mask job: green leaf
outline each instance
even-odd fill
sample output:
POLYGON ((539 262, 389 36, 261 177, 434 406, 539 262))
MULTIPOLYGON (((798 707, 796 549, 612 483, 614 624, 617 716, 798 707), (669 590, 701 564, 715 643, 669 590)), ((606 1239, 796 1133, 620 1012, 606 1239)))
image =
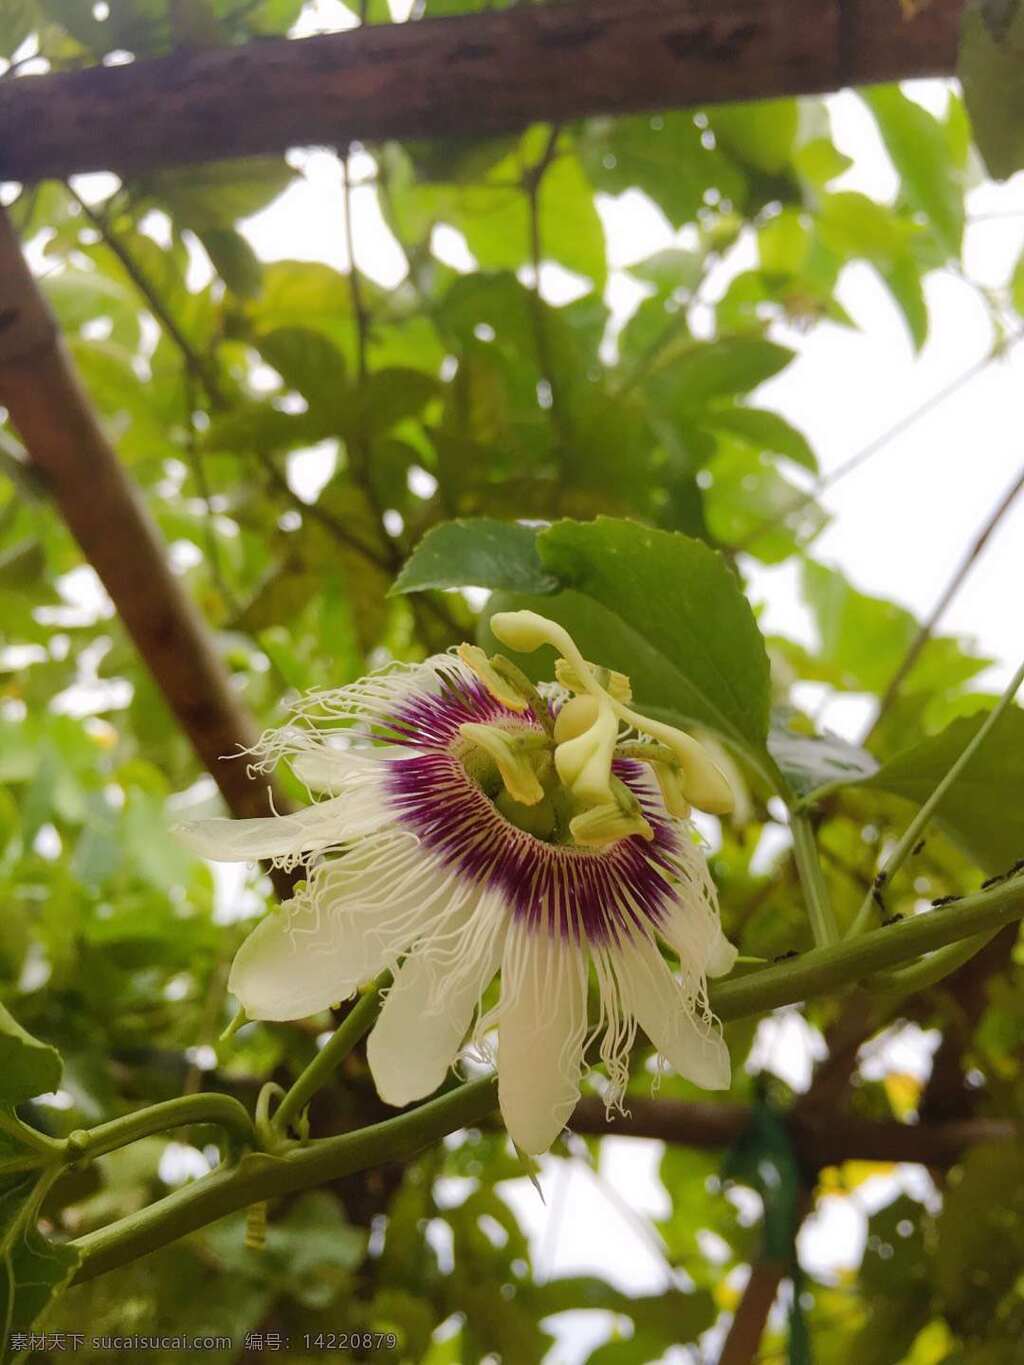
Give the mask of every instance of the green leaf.
POLYGON ((537 529, 516 523, 481 518, 443 523, 429 531, 410 556, 391 590, 394 595, 434 588, 451 588, 468 585, 534 594, 546 594, 556 590, 559 582, 543 568, 536 546, 537 529))
POLYGON ((801 733, 784 724, 773 725, 768 738, 769 750, 795 793, 802 797, 823 786, 858 782, 877 774, 879 764, 868 752, 829 732, 820 735, 801 733))
POLYGON ((775 343, 754 337, 734 337, 714 341, 689 343, 681 354, 658 369, 652 389, 661 397, 666 407, 675 412, 694 412, 714 399, 748 393, 781 371, 793 358, 793 351, 775 343))
POLYGON ((839 572, 807 560, 802 569, 802 589, 804 598, 814 617, 821 643, 818 653, 822 660, 834 666, 843 685, 853 690, 883 692, 916 636, 917 626, 912 614, 893 603, 859 593, 839 572))
POLYGON ((56 1049, 35 1039, 23 1029, 4 1007, 0 1004, 0 1104, 14 1105, 40 1094, 56 1090, 61 1083, 62 1063, 56 1049))
POLYGON ((296 177, 296 173, 281 157, 259 157, 235 161, 210 162, 158 172, 135 181, 135 192, 146 198, 152 198, 168 209, 180 227, 187 227, 200 234, 210 229, 231 228, 239 220, 250 216, 265 208, 284 191, 296 177))
POLYGON ((232 227, 209 227, 197 233, 214 267, 230 290, 240 298, 256 298, 262 286, 263 270, 261 263, 246 239, 232 227))
POLYGON ((916 224, 901 218, 890 208, 854 191, 843 191, 822 196, 820 216, 821 233, 826 245, 843 257, 862 257, 877 265, 891 266, 894 261, 906 255, 911 240, 921 230, 916 224))
POLYGON ((740 546, 767 564, 782 562, 821 531, 828 519, 821 506, 781 474, 771 457, 725 435, 719 438, 719 451, 707 466, 708 485, 703 495, 708 530, 721 545, 740 546))
POLYGON ((943 127, 931 114, 893 85, 872 87, 861 94, 872 111, 888 151, 901 178, 904 193, 909 204, 927 218, 947 254, 956 258, 960 253, 964 224, 963 193, 960 178, 952 162, 943 127))
POLYGON ((1010 282, 1010 288, 1013 305, 1017 312, 1024 315, 1024 253, 1023 251, 1016 264, 1010 282))
POLYGON ((813 235, 805 215, 795 209, 786 209, 765 221, 758 230, 758 249, 761 268, 769 274, 787 276, 798 274, 806 261, 812 245, 813 235))
MULTIPOLYGON (((633 522, 603 517, 589 523, 562 521, 537 536, 541 562, 576 599, 588 598, 599 610, 569 609, 583 654, 632 676, 638 704, 707 726, 772 769, 765 743, 768 728, 769 674, 767 653, 750 607, 725 559, 704 544, 677 533, 653 530, 633 522)), ((559 598, 550 614, 561 620, 559 598)))
POLYGON ((41 1203, 63 1169, 63 1165, 45 1162, 45 1158, 27 1166, 38 1152, 16 1136, 22 1126, 9 1107, 0 1104, 0 1308, 0 1359, 6 1361, 25 1352, 16 1335, 28 1333, 53 1298, 68 1284, 82 1258, 72 1246, 49 1243, 37 1230, 41 1203))
MULTIPOLYGON (((1012 706, 1000 719, 941 802, 935 815, 959 844, 989 875, 1004 871, 1024 854, 1024 711, 1012 706)), ((897 755, 866 781, 868 785, 921 804, 928 798, 987 718, 985 712, 957 720, 940 733, 897 755)))
MULTIPOLYGON (((717 408, 704 419, 712 429, 727 431, 759 450, 780 454, 813 473, 818 473, 818 461, 806 437, 780 415, 769 410, 738 406, 729 408, 717 408)), ((761 519, 768 517, 766 511, 761 519)))
POLYGON ((1007 1143, 977 1146, 966 1155, 960 1180, 946 1193, 936 1228, 935 1283, 953 1329, 970 1337, 987 1335, 993 1320, 1020 1295, 1013 1290, 1024 1254, 1024 1145, 1007 1143))
POLYGON ((709 125, 719 145, 740 161, 770 175, 778 174, 785 168, 790 158, 796 136, 799 116, 797 102, 791 98, 721 105, 708 110, 709 125))
POLYGON ((595 189, 614 194, 639 189, 649 196, 664 212, 675 229, 696 220, 701 209, 706 207, 710 191, 738 206, 746 200, 747 186, 742 172, 721 149, 707 145, 691 111, 589 121, 580 144, 580 158, 595 189))
POLYGON ((957 70, 978 147, 990 173, 996 179, 1005 180, 1024 165, 1024 10, 1018 0, 971 0, 963 13, 957 70))
POLYGON ((891 265, 880 269, 881 276, 902 314, 914 346, 915 351, 920 351, 927 340, 929 325, 927 306, 920 271, 911 257, 907 256, 897 260, 891 265))

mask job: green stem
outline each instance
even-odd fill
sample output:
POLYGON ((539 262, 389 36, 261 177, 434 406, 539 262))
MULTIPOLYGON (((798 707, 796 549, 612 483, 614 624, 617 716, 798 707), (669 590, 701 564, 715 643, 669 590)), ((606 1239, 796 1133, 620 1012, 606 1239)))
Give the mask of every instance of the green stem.
POLYGON ((279 1132, 284 1132, 318 1090, 329 1081, 341 1063, 371 1028, 381 1008, 380 993, 390 982, 390 973, 384 972, 376 979, 352 1008, 333 1035, 298 1077, 284 1096, 273 1117, 272 1124, 279 1132))
POLYGON ((1024 663, 1022 663, 992 711, 920 809, 887 859, 875 880, 848 931, 847 938, 853 938, 863 932, 871 916, 877 892, 891 881, 914 847, 942 800, 1014 699, 1024 680, 1024 663))
POLYGON ((61 1158, 65 1146, 61 1140, 53 1138, 25 1124, 12 1113, 0 1109, 0 1129, 14 1138, 21 1144, 31 1149, 44 1158, 61 1158))
POLYGON ((872 974, 912 962, 932 951, 996 930, 1024 916, 1024 877, 1019 877, 939 909, 928 911, 876 930, 810 952, 740 978, 711 984, 710 999, 713 1009, 724 1021, 749 1016, 848 986, 872 974))
POLYGON ((793 811, 790 818, 790 827, 793 840, 793 853, 802 886, 815 943, 819 948, 839 941, 838 927, 830 903, 827 888, 819 859, 814 829, 806 815, 793 811))
MULTIPOLYGON (((273 1197, 306 1189, 386 1162, 403 1160, 460 1128, 481 1121, 497 1104, 496 1082, 489 1078, 459 1087, 420 1107, 357 1132, 285 1147, 272 1155, 258 1151, 246 1154, 236 1166, 223 1167, 121 1221, 83 1237, 73 1244, 84 1258, 76 1279, 86 1280, 147 1253, 236 1210, 273 1197)), ((1024 916, 1024 877, 1018 877, 949 906, 861 935, 858 939, 812 950, 803 956, 712 987, 710 1004, 723 1020, 739 1019, 845 986, 872 973, 917 959, 922 954, 993 931, 1024 916)), ((194 1096, 193 1101, 223 1097, 194 1096)))
POLYGON ((405 1160, 447 1134, 484 1119, 496 1106, 497 1092, 493 1077, 459 1087, 435 1100, 389 1120, 352 1133, 296 1145, 276 1155, 249 1153, 235 1166, 221 1168, 112 1225, 82 1237, 73 1244, 83 1257, 75 1282, 85 1281, 145 1254, 230 1213, 254 1203, 313 1187, 387 1162, 405 1160))
POLYGON ((254 1136, 253 1124, 246 1109, 232 1097, 214 1093, 203 1093, 175 1098, 123 1116, 88 1130, 78 1130, 70 1135, 67 1144, 68 1159, 75 1160, 85 1157, 95 1157, 120 1148, 143 1137, 188 1124, 201 1123, 218 1124, 244 1141, 251 1142, 254 1136))

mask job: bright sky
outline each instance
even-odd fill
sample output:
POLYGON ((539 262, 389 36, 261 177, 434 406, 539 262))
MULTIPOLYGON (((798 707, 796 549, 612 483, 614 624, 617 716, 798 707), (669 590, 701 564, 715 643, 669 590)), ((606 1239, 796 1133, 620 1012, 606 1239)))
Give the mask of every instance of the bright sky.
MULTIPOLYGON (((931 608, 977 531, 1024 464, 1017 401, 1024 375, 1024 345, 912 427, 824 496, 834 520, 814 545, 815 557, 840 566, 858 587, 902 602, 921 616, 931 608)), ((843 276, 839 297, 862 331, 821 324, 809 336, 779 335, 802 352, 797 362, 760 391, 757 402, 777 409, 806 432, 827 474, 983 357, 993 341, 987 314, 972 288, 951 272, 936 273, 926 282, 933 329, 922 355, 914 357, 901 317, 870 269, 854 265, 843 276)), ((544 1205, 525 1180, 506 1187, 508 1198, 530 1234, 540 1275, 599 1272, 631 1292, 653 1292, 673 1282, 649 1220, 667 1209, 657 1172, 660 1144, 612 1138, 605 1143, 599 1172, 589 1170, 584 1156, 543 1162, 544 1205)), ((1024 651, 1020 602, 1024 499, 1004 522, 943 621, 943 629, 970 636, 999 662, 980 684, 996 688, 1008 679, 1024 651)), ((304 258, 346 267, 338 164, 330 154, 313 152, 290 157, 305 174, 275 205, 247 223, 245 231, 263 259, 304 258)), ((932 1197, 924 1173, 909 1166, 863 1185, 853 1200, 826 1199, 800 1240, 807 1268, 825 1274, 859 1262, 867 1214, 905 1188, 919 1197, 932 1197)), ((1024 243, 1024 175, 1004 186, 981 184, 970 194, 966 257, 967 275, 995 289, 1004 288, 1024 243)), ((891 198, 897 181, 865 107, 850 93, 830 99, 837 143, 855 162, 838 186, 891 198)), ((658 210, 638 193, 599 202, 613 266, 629 265, 677 239, 658 210)), ((753 1058, 802 1089, 821 1041, 792 1012, 764 1021, 753 1058)), ((750 564, 751 595, 766 606, 765 627, 809 640, 810 627, 791 564, 770 570, 750 564)), ((394 283, 403 271, 402 257, 374 205, 371 189, 354 192, 356 255, 361 268, 384 284, 394 283)), ((551 1365, 577 1365, 609 1332, 608 1314, 572 1313, 551 1322, 559 1337, 551 1365)), ((890 1069, 926 1076, 934 1038, 908 1028, 872 1048, 871 1065, 879 1076, 890 1069)), ((855 738, 868 715, 863 701, 850 697, 830 706, 825 723, 855 738)), ((331 0, 321 0, 308 10, 301 31, 344 27, 346 12, 331 0)), ((303 491, 318 486, 327 472, 322 451, 294 463, 291 476, 303 491)), ((543 292, 555 303, 575 293, 575 280, 555 266, 542 271, 543 292)), ((473 267, 459 234, 443 229, 434 243, 456 269, 473 267)), ((620 317, 639 297, 619 269, 609 281, 608 300, 620 317)), ((933 109, 941 108, 946 92, 941 81, 909 84, 906 91, 933 109)), ((108 177, 86 177, 82 185, 93 195, 109 192, 108 177)), ((352 178, 373 169, 369 157, 356 157, 352 178)), ((676 1362, 695 1358, 679 1349, 665 1358, 676 1362)))

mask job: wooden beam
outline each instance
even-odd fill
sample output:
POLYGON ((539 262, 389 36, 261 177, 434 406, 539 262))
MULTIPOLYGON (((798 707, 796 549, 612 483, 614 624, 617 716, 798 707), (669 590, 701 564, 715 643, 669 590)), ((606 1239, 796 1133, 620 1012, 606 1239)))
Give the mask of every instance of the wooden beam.
POLYGON ((849 85, 952 73, 962 0, 919 0, 914 18, 907 18, 896 0, 590 0, 519 6, 442 19, 373 26, 301 40, 264 40, 58 74, 25 76, 0 82, 0 179, 27 182, 101 169, 128 175, 170 166, 282 151, 293 146, 500 133, 544 121, 834 90, 849 85))
MULTIPOLYGON (((227 758, 253 743, 257 735, 251 718, 239 700, 203 621, 169 565, 159 533, 113 450, 77 378, 53 318, 24 261, 9 221, 0 209, 0 397, 40 479, 109 594, 123 622, 205 768, 213 775, 231 812, 239 817, 271 814, 266 779, 249 777, 245 760, 227 758)), ((278 894, 286 895, 294 878, 278 869, 271 872, 278 894)), ((280 791, 274 798, 279 811, 290 807, 280 791)))

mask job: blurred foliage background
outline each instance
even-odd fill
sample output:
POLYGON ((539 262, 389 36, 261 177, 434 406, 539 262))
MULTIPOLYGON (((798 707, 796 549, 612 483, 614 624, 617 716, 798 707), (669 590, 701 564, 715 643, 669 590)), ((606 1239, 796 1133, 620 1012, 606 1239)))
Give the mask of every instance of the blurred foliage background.
MULTIPOLYGON (((798 359, 773 337, 780 324, 853 326, 835 292, 844 266, 866 261, 889 290, 918 349, 929 335, 924 277, 960 267, 965 189, 981 175, 961 98, 951 90, 941 117, 886 86, 863 94, 902 183, 892 204, 833 186, 849 162, 833 143, 826 103, 812 98, 587 121, 500 139, 390 144, 337 152, 338 183, 374 194, 408 267, 395 288, 303 259, 261 262, 239 225, 282 194, 297 173, 283 158, 155 173, 124 184, 49 182, 4 195, 88 391, 212 631, 244 704, 269 725, 298 690, 347 682, 391 658, 415 659, 475 634, 487 607, 478 593, 387 594, 423 533, 454 517, 545 520, 615 514, 707 540, 737 567, 796 561, 818 647, 770 637, 775 706, 791 745, 813 729, 792 688, 811 679, 831 693, 886 694, 920 629, 908 610, 865 594, 813 555, 824 521, 816 456, 802 432, 757 400, 757 387, 798 359), (607 245, 594 197, 639 189, 681 233, 678 245, 628 267, 643 296, 625 321, 606 303, 607 245), (536 286, 553 263, 580 282, 575 300, 555 307, 536 286), (457 271, 436 253, 438 224, 460 233, 476 267, 457 271), (754 245, 723 291, 708 285, 714 270, 754 245), (311 490, 300 461, 313 448, 328 475, 311 490)), ((171 818, 215 811, 215 794, 46 495, 24 467, 15 431, 0 426, 0 996, 22 1023, 65 1055, 64 1089, 22 1112, 57 1134, 193 1089, 222 1089, 250 1100, 264 1078, 288 1079, 312 1054, 326 1017, 295 1027, 249 1026, 219 1060, 212 1046, 232 1011, 224 983, 232 954, 270 891, 262 878, 218 878, 166 837, 171 818)), ((524 1172, 497 1128, 461 1134, 402 1169, 385 1168, 274 1207, 266 1253, 245 1251, 240 1216, 70 1292, 49 1315, 49 1330, 224 1332, 237 1346, 204 1359, 240 1359, 244 1333, 282 1333, 281 1360, 317 1359, 301 1334, 366 1329, 397 1334, 375 1361, 474 1362, 714 1360, 766 1234, 755 1160, 732 1167, 746 1194, 723 1193, 720 1154, 667 1144, 658 1168, 668 1211, 652 1230, 675 1287, 639 1297, 597 1277, 538 1277, 530 1244, 501 1190, 524 1172), (602 1313, 603 1343, 586 1351, 551 1336, 567 1310, 602 1313)), ((800 1285, 797 1331, 773 1315, 760 1359, 810 1359, 871 1365, 996 1365, 1021 1359, 1024 1148, 973 1149, 948 1180, 938 1171, 873 1214, 860 1266, 800 1285)), ((878 1014, 826 999, 805 1008, 807 1027, 838 1048, 840 1086, 820 1091, 828 1114, 907 1120, 1021 1113, 1024 1012, 1012 932, 997 939, 980 969, 878 1014), (895 1019, 941 1031, 931 1083, 894 1071, 872 1081, 862 1073, 855 1046, 895 1019)), ((902 828, 929 770, 992 698, 975 682, 990 660, 941 634, 927 641, 869 737, 875 760, 916 753, 900 784, 842 787, 822 806, 819 836, 838 917, 851 920, 890 834, 902 828)), ((73 70, 125 52, 146 58, 187 43, 257 41, 299 21, 302 1, 18 0, 0 12, 0 55, 19 69, 73 70)), ((890 913, 973 888, 1021 854, 1024 771, 1016 710, 985 765, 888 895, 890 913)), ((771 958, 811 946, 795 874, 774 801, 751 779, 739 815, 713 833, 725 928, 744 953, 771 958)), ((214 1161, 210 1131, 138 1142, 57 1185, 44 1213, 51 1233, 74 1236, 139 1207, 214 1161)), ((313 1108, 315 1132, 339 1131, 382 1114, 359 1055, 313 1108)), ((782 1080, 745 1071, 754 1022, 728 1027, 736 1078, 727 1104, 761 1095, 777 1110, 795 1102, 782 1080)), ((804 1177, 816 1191, 856 1202, 858 1186, 890 1168, 854 1160, 804 1177)), ((1024 275, 983 296, 999 339, 1018 327, 1024 275)), ((551 1161, 601 1166, 601 1140, 568 1136, 551 1161)), ((428 16, 472 8, 458 0, 425 0, 428 16)), ((661 1096, 707 1099, 670 1076, 661 1096)), ((384 0, 370 0, 366 22, 389 20, 384 0)), ((638 1063, 633 1086, 646 1097, 651 1079, 638 1063)))

